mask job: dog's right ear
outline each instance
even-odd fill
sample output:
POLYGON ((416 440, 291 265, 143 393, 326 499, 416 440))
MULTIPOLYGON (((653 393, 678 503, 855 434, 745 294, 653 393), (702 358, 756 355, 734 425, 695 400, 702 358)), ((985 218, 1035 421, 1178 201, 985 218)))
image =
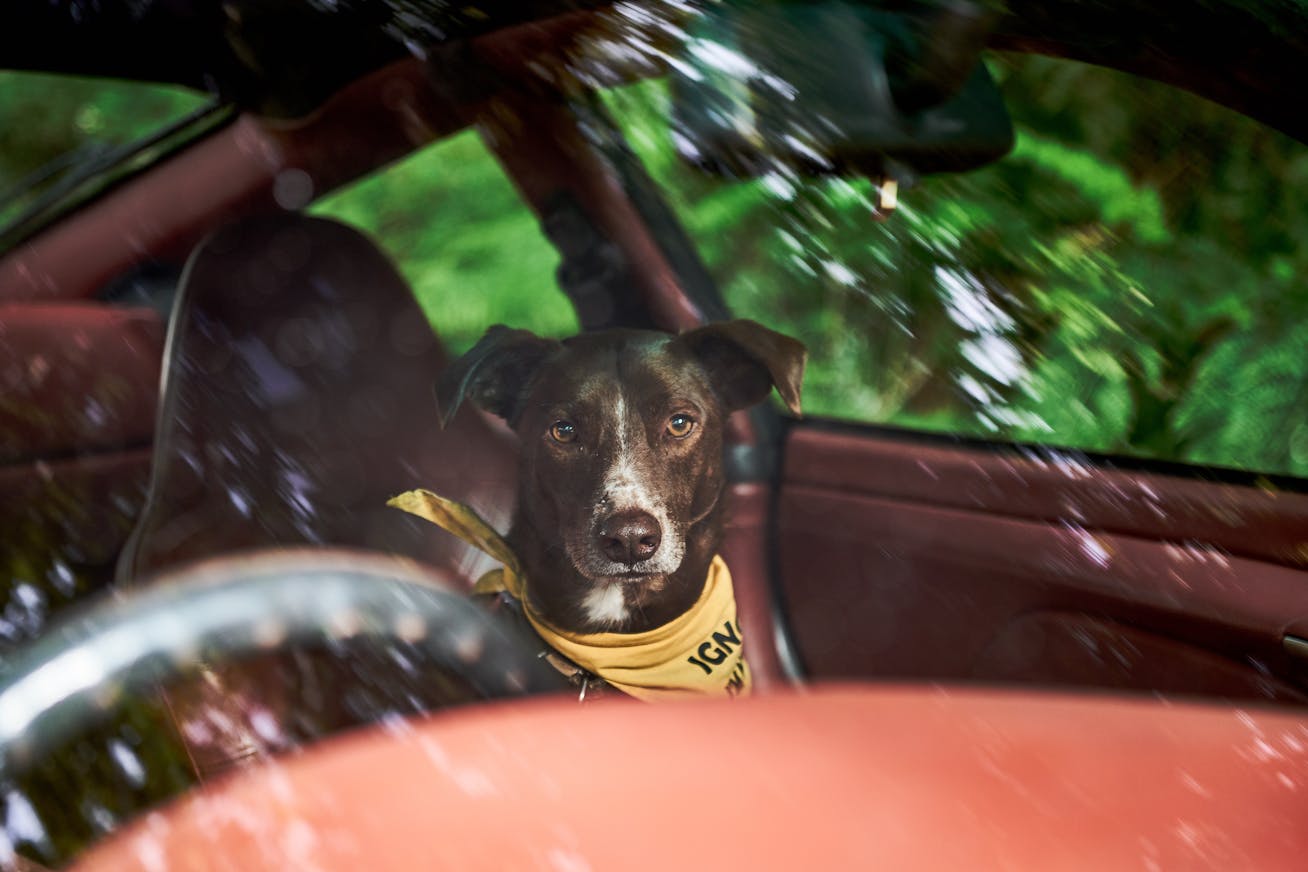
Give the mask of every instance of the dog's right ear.
POLYGON ((801 413, 800 396, 807 351, 803 343, 747 318, 709 324, 680 334, 677 339, 697 356, 710 375, 712 383, 729 411, 745 408, 765 399, 774 386, 790 411, 798 417, 801 413))
POLYGON ((438 381, 436 392, 442 426, 448 426, 465 398, 514 425, 529 383, 542 362, 561 347, 561 343, 536 336, 528 331, 494 324, 471 350, 448 366, 438 381))

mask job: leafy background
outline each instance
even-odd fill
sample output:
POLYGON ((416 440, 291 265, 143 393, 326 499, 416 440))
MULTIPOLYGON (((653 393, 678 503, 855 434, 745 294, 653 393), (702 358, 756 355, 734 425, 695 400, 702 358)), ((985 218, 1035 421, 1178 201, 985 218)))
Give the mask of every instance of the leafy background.
POLYGON ((0 227, 9 222, 41 195, 68 177, 50 171, 87 165, 121 145, 135 141, 208 102, 203 96, 177 89, 40 73, 0 71, 0 227))
POLYGON ((871 220, 871 182, 840 180, 795 185, 783 177, 732 185, 703 177, 681 163, 666 144, 667 93, 655 84, 630 88, 608 100, 641 157, 668 190, 735 311, 793 330, 814 349, 805 402, 814 414, 1274 473, 1308 474, 1308 209, 1308 148, 1255 122, 1186 93, 1104 69, 1039 57, 1000 57, 990 62, 1018 128, 1016 148, 1004 161, 966 176, 930 178, 901 195, 901 210, 884 224, 871 220))

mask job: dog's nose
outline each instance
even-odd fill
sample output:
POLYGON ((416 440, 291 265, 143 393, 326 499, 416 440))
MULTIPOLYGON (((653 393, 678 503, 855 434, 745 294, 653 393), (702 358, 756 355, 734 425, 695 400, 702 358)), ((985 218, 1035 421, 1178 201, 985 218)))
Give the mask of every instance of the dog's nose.
POLYGON ((643 511, 625 511, 610 516, 600 525, 599 538, 602 553, 613 562, 631 565, 652 557, 661 542, 661 529, 655 518, 643 511))

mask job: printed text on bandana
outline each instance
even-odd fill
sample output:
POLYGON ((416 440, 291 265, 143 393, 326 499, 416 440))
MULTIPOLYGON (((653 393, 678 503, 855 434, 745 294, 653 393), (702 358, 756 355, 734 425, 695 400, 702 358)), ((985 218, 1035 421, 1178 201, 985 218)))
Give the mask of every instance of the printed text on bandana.
MULTIPOLYGON (((696 654, 688 657, 687 661, 703 670, 706 675, 713 675, 715 668, 724 663, 737 647, 741 646, 741 635, 738 623, 734 626, 731 620, 723 623, 722 630, 714 632, 710 638, 698 646, 696 654)), ((745 667, 743 659, 737 659, 726 686, 728 695, 734 696, 744 689, 744 681, 745 667)))

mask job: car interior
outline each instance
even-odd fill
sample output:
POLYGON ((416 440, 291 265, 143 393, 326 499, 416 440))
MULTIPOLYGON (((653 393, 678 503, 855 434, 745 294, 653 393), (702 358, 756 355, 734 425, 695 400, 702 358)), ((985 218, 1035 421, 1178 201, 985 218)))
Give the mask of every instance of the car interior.
MULTIPOLYGON (((622 325, 677 331, 732 315, 691 240, 595 91, 652 74, 643 60, 605 63, 606 82, 592 82, 570 57, 602 45, 612 21, 585 9, 472 34, 421 58, 360 50, 355 67, 207 119, 197 134, 0 254, 0 315, 6 400, 0 407, 0 524, 32 559, 75 566, 68 602, 109 590, 132 595, 201 561, 207 575, 242 572, 254 551, 290 560, 324 548, 344 571, 387 555, 400 574, 415 566, 462 592, 492 565, 487 556, 384 505, 395 493, 421 486, 468 503, 498 528, 509 521, 516 471, 515 437, 501 422, 468 406, 442 428, 432 388, 452 354, 379 244, 352 226, 305 211, 314 200, 440 139, 475 128, 558 253, 557 281, 585 330, 622 325)), ((798 685, 939 686, 1087 692, 1132 700, 1202 700, 1289 716, 1308 698, 1308 494, 1302 480, 785 414, 769 405, 733 417, 729 433, 730 514, 723 553, 730 566, 759 695, 798 685)), ((1006 121, 983 111, 965 142, 893 144, 875 124, 852 137, 835 171, 889 179, 916 160, 929 171, 961 171, 1004 154, 1006 121)), ((1058 26, 1039 44, 1035 19, 1016 9, 997 31, 956 27, 951 48, 902 87, 938 112, 945 94, 995 87, 955 59, 986 46, 1092 54, 1058 26)), ((173 723, 184 724, 186 705, 226 705, 250 695, 283 715, 306 697, 296 678, 250 666, 225 673, 228 701, 171 696, 173 723)), ((681 120, 718 145, 710 172, 748 172, 752 146, 713 126, 716 91, 681 69, 681 120)), ((775 735, 742 742, 742 754, 686 763, 713 772, 774 752, 786 731, 804 731, 805 718, 878 719, 865 702, 815 697, 807 715, 778 708, 775 735)), ((198 779, 228 772, 244 740, 184 737, 198 779)), ((1241 91, 1237 107, 1302 137, 1302 115, 1241 91)), ((946 744, 971 722, 905 699, 934 741, 946 744)), ((1221 75, 1208 89, 1179 61, 1164 69, 1129 54, 1136 71, 1222 97, 1221 75)), ((569 754, 622 755, 603 740, 606 712, 584 737, 557 739, 569 754)), ((1069 747, 1098 729, 1127 731, 1110 716, 1060 722, 1069 747)), ((501 724, 540 768, 549 756, 511 716, 501 724)), ((447 735, 451 748, 474 746, 486 732, 474 715, 447 735)), ((788 782, 823 790, 823 762, 809 759, 788 782)), ((190 806, 178 828, 203 839, 204 811, 190 806)), ((227 791, 259 806, 259 784, 227 781, 227 791)), ((323 717, 332 730, 359 722, 345 706, 323 717)), ((1217 726, 1193 740, 1207 748, 1234 740, 1217 726)), ((1157 749, 1144 741, 1130 759, 1144 772, 1157 749)), ((660 712, 647 729, 676 730, 676 711, 660 712)), ((867 734, 852 726, 839 747, 856 748, 867 734)), ((797 11, 790 27, 830 27, 797 11)), ((1019 712, 995 709, 987 717, 1020 724, 1019 712)), ((895 846, 932 839, 926 826, 895 846)), ((327 763, 312 777, 347 778, 327 763)), ((890 790, 877 808, 910 801, 890 790)), ((888 749, 867 766, 893 767, 888 749)), ((513 802, 542 802, 531 787, 513 802)), ((369 767, 358 745, 349 765, 369 767)), ((724 726, 749 715, 721 713, 724 726)), ((795 76, 817 73, 796 60, 795 76)))

